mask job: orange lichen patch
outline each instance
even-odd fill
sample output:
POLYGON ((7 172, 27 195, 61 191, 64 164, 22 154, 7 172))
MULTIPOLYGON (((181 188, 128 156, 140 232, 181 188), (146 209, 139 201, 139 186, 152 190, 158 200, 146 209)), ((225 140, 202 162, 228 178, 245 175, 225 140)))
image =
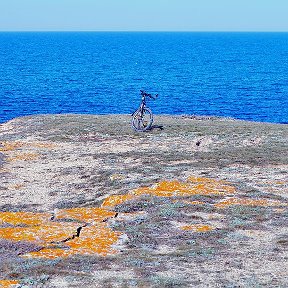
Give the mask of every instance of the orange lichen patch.
POLYGON ((115 206, 126 202, 135 198, 137 197, 135 195, 127 194, 125 195, 112 195, 105 199, 102 204, 101 207, 115 207, 115 206))
POLYGON ((0 142, 0 152, 4 152, 13 151, 23 146, 23 142, 17 142, 19 141, 11 142, 6 141, 4 142, 0 142))
POLYGON ((57 145, 53 143, 45 142, 34 142, 32 143, 28 143, 26 144, 32 147, 39 148, 49 149, 52 149, 56 147, 57 147, 57 145))
POLYGON ((105 256, 109 254, 114 254, 117 252, 110 247, 118 241, 118 239, 121 234, 120 232, 116 232, 109 228, 105 223, 101 223, 101 224, 94 226, 85 227, 81 233, 81 237, 77 238, 72 241, 67 242, 67 245, 71 248, 69 253, 78 254, 99 254, 105 256))
POLYGON ((191 224, 193 225, 188 225, 182 226, 179 228, 186 231, 201 232, 207 232, 212 230, 215 229, 215 228, 209 225, 197 224, 191 224))
POLYGON ((178 196, 186 196, 198 194, 201 195, 210 195, 208 194, 222 195, 234 193, 236 192, 235 187, 228 184, 224 181, 220 181, 212 179, 207 178, 193 177, 189 177, 187 182, 171 181, 163 181, 157 184, 153 188, 148 187, 144 187, 136 189, 132 193, 135 195, 139 195, 148 194, 152 195, 165 197, 178 196))
POLYGON ((38 148, 42 148, 49 149, 57 147, 57 145, 53 143, 45 142, 32 142, 8 141, 2 141, 4 142, 0 142, 0 152, 3 152, 14 151, 24 146, 38 148))
POLYGON ((271 181, 266 181, 268 180, 264 181, 262 179, 262 182, 258 182, 260 185, 260 183, 263 184, 263 183, 271 185, 275 184, 278 185, 283 185, 288 184, 288 181, 275 180, 271 181))
POLYGON ((189 176, 187 180, 188 182, 199 183, 213 183, 220 184, 229 185, 230 183, 224 180, 219 180, 203 177, 189 176))
POLYGON ((186 183, 182 183, 178 181, 162 181, 151 188, 149 187, 142 187, 137 189, 132 192, 133 194, 138 196, 140 195, 149 194, 161 197, 168 197, 175 196, 183 194, 188 194, 189 190, 189 188, 187 184, 186 183))
POLYGON ((115 212, 109 211, 102 208, 74 208, 72 209, 65 209, 57 211, 55 216, 58 221, 62 219, 72 219, 76 222, 55 222, 51 221, 51 214, 47 213, 17 212, 4 212, 0 213, 0 224, 10 224, 15 226, 20 225, 26 225, 26 227, 8 227, 0 228, 0 238, 15 241, 27 241, 39 244, 46 248, 39 251, 26 254, 25 257, 37 257, 48 258, 67 257, 76 254, 97 254, 104 255, 116 253, 111 247, 118 239, 121 233, 112 231, 102 220, 115 216, 115 212), (96 225, 82 227, 81 232, 81 238, 78 230, 81 225, 78 221, 90 223, 96 223, 96 225), (63 248, 55 247, 62 242, 63 248))
POLYGON ((15 227, 6 227, 0 228, 0 238, 15 241, 27 241, 42 245, 44 249, 26 254, 25 257, 35 257, 50 258, 65 257, 76 254, 95 254, 106 255, 116 253, 110 246, 117 242, 118 238, 121 234, 110 229, 106 223, 101 222, 108 218, 114 217, 116 213, 102 208, 74 208, 59 210, 56 214, 56 221, 51 221, 51 214, 47 213, 15 212, 4 212, 0 213, 0 224, 11 224, 15 227), (58 221, 62 219, 76 220, 74 222, 58 221), (81 222, 86 222, 87 224, 81 226, 81 222), (58 248, 59 244, 63 245, 63 248, 58 248), (15 225, 27 225, 21 227, 15 225), (92 222, 93 225, 89 226, 92 222))
POLYGON ((284 203, 280 201, 263 199, 244 199, 233 197, 234 198, 229 198, 214 204, 214 206, 221 209, 224 208, 234 205, 254 206, 261 206, 265 207, 274 206, 287 206, 287 203, 284 203))
POLYGON ((15 280, 0 280, 0 288, 11 288, 15 285, 19 284, 19 281, 15 280))
POLYGON ((12 227, 0 228, 0 238, 15 241, 28 241, 43 245, 44 246, 49 245, 53 242, 60 242, 70 237, 71 237, 77 233, 77 228, 79 227, 79 223, 64 223, 50 222, 50 223, 43 225, 27 227, 12 227))
POLYGON ((10 157, 7 159, 9 162, 20 161, 26 161, 35 160, 39 158, 39 154, 35 153, 21 153, 23 154, 18 154, 14 156, 10 157))
POLYGON ((22 183, 17 184, 11 185, 7 188, 10 190, 18 190, 24 187, 25 185, 22 183))
POLYGON ((111 217, 114 217, 116 213, 102 208, 94 207, 89 208, 87 207, 82 207, 84 208, 79 208, 63 209, 56 212, 56 218, 59 219, 72 219, 88 223, 93 222, 99 222, 111 217))
POLYGON ((1 212, 0 215, 0 225, 3 224, 10 224, 15 226, 18 225, 25 225, 32 226, 39 225, 45 223, 51 219, 51 214, 49 213, 42 213, 22 212, 1 212))
POLYGON ((282 181, 276 181, 275 184, 278 185, 284 185, 288 184, 288 182, 282 181))
POLYGON ((192 183, 192 186, 194 183, 194 189, 199 189, 202 193, 200 194, 228 194, 235 193, 236 191, 235 187, 230 184, 230 183, 226 181, 213 179, 201 177, 197 177, 191 176, 188 178, 188 182, 192 183))
MULTIPOLYGON (((116 253, 112 247, 118 240, 121 233, 111 230, 105 220, 116 216, 116 212, 109 211, 108 208, 114 207, 118 204, 124 203, 141 195, 148 195, 165 197, 176 196, 188 196, 196 194, 230 194, 235 192, 235 188, 227 183, 223 181, 214 180, 206 178, 200 178, 190 177, 187 182, 171 181, 163 181, 150 188, 150 187, 139 188, 125 195, 113 195, 104 200, 101 207, 93 207, 89 208, 85 207, 66 209, 62 209, 55 211, 54 216, 55 220, 51 222, 51 214, 47 213, 11 212, 6 212, 0 213, 0 223, 10 224, 18 227, 8 227, 0 228, 0 238, 16 241, 30 241, 40 245, 44 248, 39 251, 25 254, 25 257, 38 257, 51 259, 61 257, 66 257, 76 254, 98 254, 103 256, 116 253), (26 227, 19 227, 21 225, 26 225, 26 227), (65 220, 74 220, 71 222, 65 220)), ((215 229, 208 225, 197 224, 181 226, 183 230, 191 230, 197 232, 206 232, 215 229)), ((205 203, 198 201, 192 201, 188 204, 198 205, 205 203)), ((122 215, 129 217, 130 215, 122 215)))
POLYGON ((189 185, 188 187, 187 183, 183 183, 178 181, 162 181, 156 185, 154 189, 155 195, 162 196, 176 196, 179 194, 185 194, 189 193, 189 185))
POLYGON ((117 251, 111 248, 111 245, 115 244, 121 234, 120 232, 116 232, 107 227, 105 223, 99 223, 101 224, 84 227, 81 232, 81 237, 77 237, 65 243, 65 247, 59 248, 48 247, 39 251, 25 254, 23 257, 43 258, 50 259, 54 259, 60 257, 66 257, 77 254, 83 255, 87 255, 98 254, 104 256, 115 254, 117 251))
POLYGON ((67 249, 53 247, 49 248, 45 248, 38 251, 27 253, 21 256, 24 258, 38 258, 51 259, 55 259, 60 257, 64 258, 69 256, 69 250, 67 249))

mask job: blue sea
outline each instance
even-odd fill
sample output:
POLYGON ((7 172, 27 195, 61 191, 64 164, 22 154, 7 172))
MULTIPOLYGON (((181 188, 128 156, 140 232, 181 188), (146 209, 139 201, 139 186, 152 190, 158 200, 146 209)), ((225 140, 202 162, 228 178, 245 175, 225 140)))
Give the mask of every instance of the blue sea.
POLYGON ((156 32, 152 33, 140 32, 50 32, 43 33, 29 32, 24 33, 12 32, 2 32, 0 38, 0 123, 19 116, 35 114, 60 113, 78 113, 93 114, 132 113, 140 102, 139 90, 143 89, 151 93, 159 93, 158 100, 147 103, 155 114, 167 114, 215 115, 247 120, 280 123, 288 123, 288 33, 184 33, 156 32))

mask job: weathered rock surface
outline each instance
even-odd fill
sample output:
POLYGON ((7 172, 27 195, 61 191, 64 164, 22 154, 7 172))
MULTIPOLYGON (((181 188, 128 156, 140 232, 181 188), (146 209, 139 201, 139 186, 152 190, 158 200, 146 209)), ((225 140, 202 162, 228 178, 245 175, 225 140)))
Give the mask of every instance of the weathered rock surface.
POLYGON ((155 125, 163 125, 163 131, 156 127, 147 133, 136 133, 130 127, 130 117, 126 115, 93 116, 89 115, 40 115, 15 119, 0 126, 0 279, 18 281, 18 286, 39 287, 119 287, 287 287, 288 201, 288 125, 249 122, 211 117, 171 116, 155 116, 155 125))

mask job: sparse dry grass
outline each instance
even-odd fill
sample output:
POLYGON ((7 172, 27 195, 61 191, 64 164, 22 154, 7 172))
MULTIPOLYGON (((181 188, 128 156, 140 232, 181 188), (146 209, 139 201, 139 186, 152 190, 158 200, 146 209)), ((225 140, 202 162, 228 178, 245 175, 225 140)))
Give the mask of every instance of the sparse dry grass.
MULTIPOLYGON (((9 122, 9 133, 0 132, 1 142, 0 151, 6 158, 33 153, 39 157, 25 157, 20 161, 6 161, 1 169, 0 191, 1 197, 0 211, 50 212, 55 209, 88 208, 103 206, 119 215, 105 222, 112 230, 121 232, 125 237, 113 248, 119 250, 118 254, 105 257, 97 255, 75 255, 59 259, 24 259, 17 255, 36 251, 43 246, 36 243, 0 241, 0 279, 17 280, 29 287, 59 287, 64 284, 70 287, 212 287, 286 287, 288 283, 284 276, 286 272, 287 228, 287 181, 288 165, 287 146, 288 126, 209 118, 157 116, 155 124, 164 125, 164 131, 156 129, 147 133, 135 133, 130 128, 128 115, 113 116, 69 115, 28 116, 9 122), (187 178, 195 175, 194 183, 188 185, 187 178), (213 180, 196 183, 200 178, 213 180)), ((24 229, 27 224, 0 224, 2 228, 14 226, 24 229)))

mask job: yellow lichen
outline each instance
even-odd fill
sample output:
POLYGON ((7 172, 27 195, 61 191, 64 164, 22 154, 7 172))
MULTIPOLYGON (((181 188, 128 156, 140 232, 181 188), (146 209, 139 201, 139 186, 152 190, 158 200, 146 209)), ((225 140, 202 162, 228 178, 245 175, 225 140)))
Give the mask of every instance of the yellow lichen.
POLYGON ((10 190, 18 190, 24 187, 25 185, 23 183, 19 183, 17 184, 11 185, 7 188, 10 190))
POLYGON ((116 206, 117 205, 124 203, 137 197, 134 195, 128 194, 124 194, 126 195, 112 195, 105 199, 102 204, 101 207, 111 207, 111 208, 116 206))
POLYGON ((64 258, 69 256, 68 249, 55 247, 56 246, 52 247, 45 248, 38 251, 27 253, 21 256, 24 258, 38 258, 49 259, 53 259, 60 258, 58 257, 64 258))
POLYGON ((13 286, 19 284, 19 281, 15 280, 0 280, 0 288, 10 288, 15 287, 13 286))
POLYGON ((35 153, 23 153, 19 154, 12 156, 7 159, 7 161, 11 162, 18 161, 28 161, 35 160, 39 158, 39 154, 35 153))
POLYGON ((0 152, 6 152, 7 156, 9 156, 6 160, 10 162, 19 161, 28 161, 35 160, 39 158, 39 154, 30 152, 22 153, 18 153, 14 151, 18 150, 18 149, 23 147, 46 148, 46 149, 55 147, 55 144, 51 143, 41 142, 33 142, 7 141, 3 141, 5 142, 0 142, 0 152))
MULTIPOLYGON (((35 252, 28 253, 23 257, 36 257, 49 258, 66 257, 76 254, 92 254, 107 255, 117 252, 111 248, 118 240, 121 233, 112 230, 105 221, 110 218, 116 216, 116 212, 108 210, 119 204, 125 203, 141 195, 149 195, 162 197, 181 196, 188 196, 196 194, 204 195, 209 194, 223 195, 230 194, 235 192, 235 188, 228 183, 221 181, 205 178, 190 177, 186 182, 172 181, 163 181, 152 187, 146 187, 137 189, 125 195, 114 195, 110 196, 104 200, 101 207, 80 207, 68 209, 60 209, 55 211, 53 222, 51 219, 51 214, 47 213, 17 212, 4 212, 0 213, 0 224, 5 224, 12 225, 15 227, 6 227, 0 228, 0 238, 8 239, 14 241, 29 241, 40 245, 44 248, 35 252)), ((206 232, 215 229, 209 225, 197 224, 181 226, 182 230, 191 230, 197 232, 206 232)), ((199 201, 187 201, 187 203, 194 205, 205 204, 199 201)))
POLYGON ((19 227, 6 227, 0 229, 0 238, 15 241, 28 241, 43 245, 44 246, 49 244, 53 242, 60 242, 70 237, 71 237, 77 233, 77 228, 79 227, 79 223, 75 223, 71 222, 72 223, 62 222, 50 222, 48 223, 37 226, 19 227))
POLYGON ((45 223, 50 220, 52 214, 48 213, 43 213, 23 212, 1 212, 0 215, 0 225, 3 224, 8 224, 16 226, 19 225, 27 225, 31 226, 40 225, 45 223))
POLYGON ((236 192, 235 187, 234 187, 223 181, 216 180, 207 178, 193 177, 189 177, 187 182, 172 181, 162 181, 157 184, 153 187, 144 187, 136 189, 132 193, 135 195, 139 195, 148 194, 163 197, 179 196, 200 195, 207 195, 211 194, 220 195, 224 195, 234 193, 236 192))
POLYGON ((37 148, 52 149, 56 147, 57 147, 57 145, 53 143, 45 142, 33 142, 35 143, 31 142, 33 143, 29 143, 25 144, 28 146, 29 144, 29 146, 37 148))
POLYGON ((102 208, 94 207, 79 207, 81 208, 62 209, 56 212, 56 218, 59 219, 72 219, 80 221, 89 223, 92 222, 100 222, 104 220, 115 216, 116 213, 102 208))
POLYGON ((101 208, 74 208, 59 210, 56 214, 56 221, 50 220, 51 215, 47 213, 15 212, 4 212, 0 213, 0 223, 14 225, 14 227, 6 227, 0 228, 0 238, 15 241, 26 241, 36 243, 46 248, 39 251, 26 254, 24 257, 33 257, 50 258, 65 257, 76 254, 98 254, 103 255, 112 254, 117 251, 111 249, 111 245, 117 241, 121 233, 111 230, 103 220, 115 216, 115 212, 108 211, 101 208), (75 220, 74 222, 58 221, 62 219, 71 219, 75 220), (81 222, 89 222, 89 224, 82 225, 81 222), (20 227, 15 225, 27 225, 24 227, 20 227), (79 227, 81 227, 81 238, 80 235, 79 227), (64 247, 56 247, 60 244, 64 247))
POLYGON ((213 205, 216 207, 221 209, 224 208, 235 205, 252 206, 261 206, 265 207, 274 206, 287 206, 287 204, 280 201, 274 200, 261 199, 241 198, 232 197, 221 201, 213 205))
POLYGON ((23 146, 23 143, 18 141, 12 142, 12 141, 10 142, 6 141, 4 142, 0 142, 0 152, 4 152, 13 151, 23 146))
POLYGON ((3 141, 1 142, 0 143, 0 152, 5 152, 14 151, 20 148, 25 146, 27 147, 42 148, 49 149, 57 147, 56 144, 47 142, 29 142, 11 141, 3 141))
POLYGON ((112 244, 116 243, 121 233, 113 231, 109 228, 103 223, 99 224, 85 227, 81 230, 81 237, 76 237, 72 240, 64 243, 62 248, 54 247, 48 247, 35 252, 28 253, 24 255, 24 257, 43 258, 50 259, 54 259, 60 257, 66 257, 78 254, 83 255, 91 255, 96 254, 104 256, 115 254, 117 251, 111 248, 112 244))
POLYGON ((83 228, 83 231, 81 231, 81 236, 73 241, 67 242, 67 245, 71 248, 69 253, 78 254, 92 254, 96 253, 104 256, 108 254, 114 254, 116 251, 113 249, 111 249, 111 245, 117 242, 119 237, 121 233, 113 231, 112 229, 108 228, 106 224, 102 223, 100 224, 91 226, 83 228))
POLYGON ((197 224, 193 224, 189 225, 185 225, 180 227, 180 229, 188 231, 199 232, 207 232, 212 230, 215 229, 215 228, 209 225, 197 224))
POLYGON ((230 184, 230 183, 226 181, 213 179, 201 177, 198 177, 190 176, 187 181, 195 185, 193 189, 199 189, 202 193, 199 194, 218 194, 222 195, 229 194, 237 192, 236 191, 235 187, 230 184))
POLYGON ((189 176, 187 180, 190 182, 195 183, 213 183, 217 185, 221 184, 222 185, 229 185, 231 184, 227 181, 215 179, 203 177, 191 176, 189 176))

